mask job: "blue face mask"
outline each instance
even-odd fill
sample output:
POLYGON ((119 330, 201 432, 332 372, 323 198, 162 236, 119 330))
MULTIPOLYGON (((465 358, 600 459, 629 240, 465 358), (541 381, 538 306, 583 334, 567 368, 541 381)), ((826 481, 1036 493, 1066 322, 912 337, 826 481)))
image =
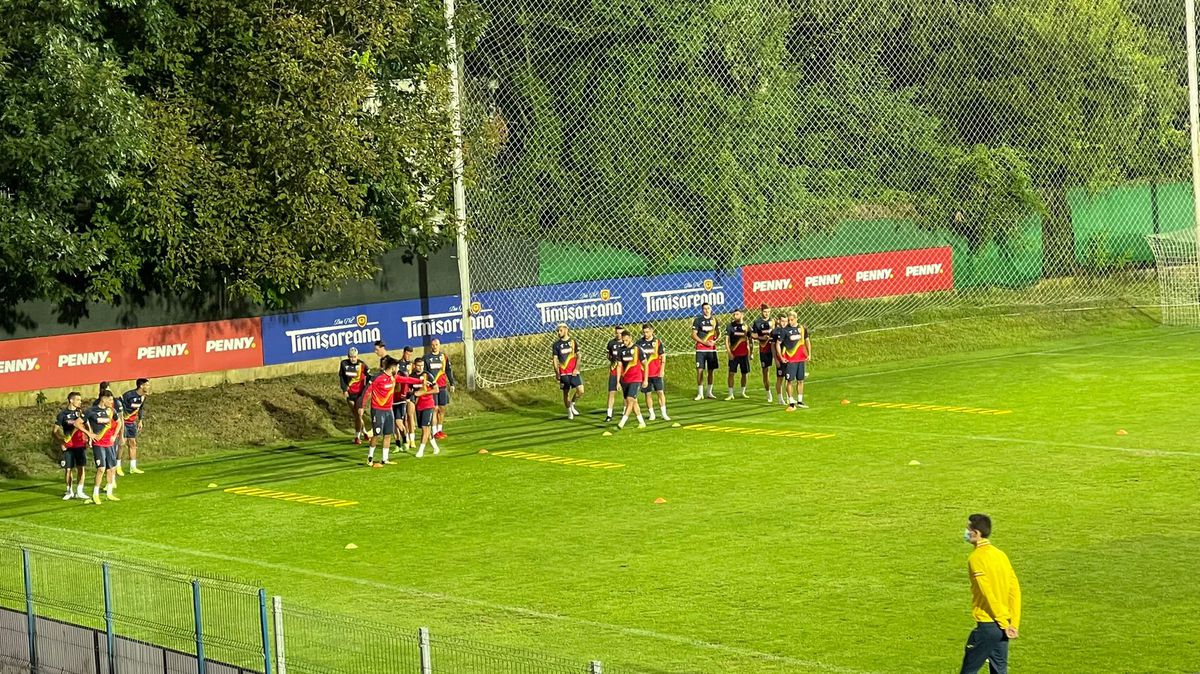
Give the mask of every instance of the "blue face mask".
POLYGON ((971 543, 971 528, 964 528, 963 539, 965 543, 971 543))

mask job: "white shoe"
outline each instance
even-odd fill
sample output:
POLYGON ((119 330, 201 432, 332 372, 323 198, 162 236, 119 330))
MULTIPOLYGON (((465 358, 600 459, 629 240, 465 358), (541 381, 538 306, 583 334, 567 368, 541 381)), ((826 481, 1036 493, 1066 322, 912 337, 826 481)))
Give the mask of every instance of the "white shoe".
POLYGON ((422 458, 424 454, 424 449, 422 448, 415 454, 415 458, 422 458))
POLYGON ((699 401, 704 399, 704 395, 701 393, 702 394, 698 394, 694 399, 694 400, 699 401))
POLYGON ((575 414, 576 413, 569 409, 568 408, 567 415, 568 420, 573 420, 575 414))
POLYGON ((77 491, 75 495, 75 498, 87 500, 91 498, 83 492, 81 491, 77 491))
POLYGON ((731 395, 727 395, 724 399, 726 401, 731 401, 735 399, 735 395, 729 394, 731 395))
POLYGON ((774 402, 773 395, 770 393, 768 393, 766 398, 768 403, 772 403, 774 402))
POLYGON ((664 412, 661 416, 664 421, 671 421, 670 417, 665 413, 664 412))
POLYGON ((70 491, 67 491, 65 495, 61 499, 65 501, 74 498, 74 492, 70 491))
POLYGON ((710 399, 717 399, 717 397, 712 393, 708 393, 706 397, 710 399))
POLYGON ((570 411, 575 415, 580 415, 579 411, 574 403, 571 403, 570 407, 570 411))
POLYGON ((654 421, 657 419, 656 418, 655 414, 651 413, 650 415, 649 413, 648 420, 650 421, 654 421))
POLYGON ((434 449, 433 453, 434 455, 438 455, 440 452, 440 447, 438 447, 434 449))
POLYGON ((638 422, 638 428, 642 428, 643 429, 647 427, 647 423, 643 420, 638 422))
POLYGON ((744 391, 743 391, 740 396, 741 398, 745 399, 749 399, 749 395, 744 391))

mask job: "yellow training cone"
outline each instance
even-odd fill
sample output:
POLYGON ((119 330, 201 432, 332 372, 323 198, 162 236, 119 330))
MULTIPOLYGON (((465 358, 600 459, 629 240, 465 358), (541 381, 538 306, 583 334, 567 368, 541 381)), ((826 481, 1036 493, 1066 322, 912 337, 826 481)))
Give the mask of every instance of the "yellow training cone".
POLYGON ((907 464, 910 466, 917 466, 921 465, 919 461, 917 460, 912 460, 907 464))
POLYGON ((209 483, 208 486, 208 488, 218 488, 219 486, 218 484, 214 483, 209 483))
POLYGON ((353 550, 358 548, 358 546, 352 543, 350 543, 345 546, 346 551, 347 550, 353 550))
POLYGON ((659 497, 653 502, 656 504, 664 504, 667 502, 666 499, 659 497))
POLYGON ((489 453, 489 451, 485 449, 480 449, 478 453, 482 455, 490 454, 489 453))

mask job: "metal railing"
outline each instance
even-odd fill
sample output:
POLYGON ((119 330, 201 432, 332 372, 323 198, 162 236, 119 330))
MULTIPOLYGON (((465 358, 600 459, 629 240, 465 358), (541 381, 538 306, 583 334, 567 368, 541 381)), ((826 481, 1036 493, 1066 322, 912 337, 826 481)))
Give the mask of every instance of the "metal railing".
POLYGON ((137 562, 102 557, 89 553, 0 539, 0 673, 17 672, 68 674, 337 674, 348 672, 359 674, 602 674, 601 662, 580 663, 523 650, 499 647, 447 636, 432 636, 426 627, 412 632, 285 602, 259 586, 137 562))

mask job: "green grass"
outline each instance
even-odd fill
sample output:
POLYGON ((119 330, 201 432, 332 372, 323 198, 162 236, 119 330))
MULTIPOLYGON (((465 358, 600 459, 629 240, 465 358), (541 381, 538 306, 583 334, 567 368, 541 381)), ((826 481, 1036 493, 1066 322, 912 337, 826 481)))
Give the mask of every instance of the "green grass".
POLYGON ((988 511, 997 523, 993 539, 1011 558, 1022 581, 1026 614, 1011 656, 1019 671, 1193 672, 1200 661, 1200 589, 1189 577, 1200 554, 1200 459, 1192 397, 1200 385, 1200 332, 1162 329, 1135 312, 1082 312, 939 325, 818 342, 806 411, 789 414, 755 400, 692 402, 685 357, 672 364, 670 412, 681 424, 833 433, 833 439, 805 439, 697 431, 659 423, 602 437, 602 380, 592 373, 583 418, 571 423, 558 417, 557 390, 547 381, 467 400, 472 416, 452 420, 443 454, 372 471, 335 427, 344 426, 318 380, 291 380, 211 394, 164 394, 157 419, 178 408, 189 434, 154 430, 146 437, 146 475, 121 481, 122 503, 93 508, 57 501, 58 485, 43 478, 24 448, 28 477, 6 480, 0 493, 0 533, 257 580, 286 599, 407 629, 426 624, 438 633, 652 672, 953 672, 971 624, 962 529, 967 513, 988 511), (223 487, 250 485, 358 501, 339 509, 223 493, 223 487), (480 449, 525 451, 622 463, 622 468, 599 469, 477 454, 480 449), (859 407, 860 402, 926 403, 1013 411, 995 415, 859 407), (154 460, 165 449, 199 456, 154 460), (258 397, 269 390, 281 398, 267 406, 258 397))

